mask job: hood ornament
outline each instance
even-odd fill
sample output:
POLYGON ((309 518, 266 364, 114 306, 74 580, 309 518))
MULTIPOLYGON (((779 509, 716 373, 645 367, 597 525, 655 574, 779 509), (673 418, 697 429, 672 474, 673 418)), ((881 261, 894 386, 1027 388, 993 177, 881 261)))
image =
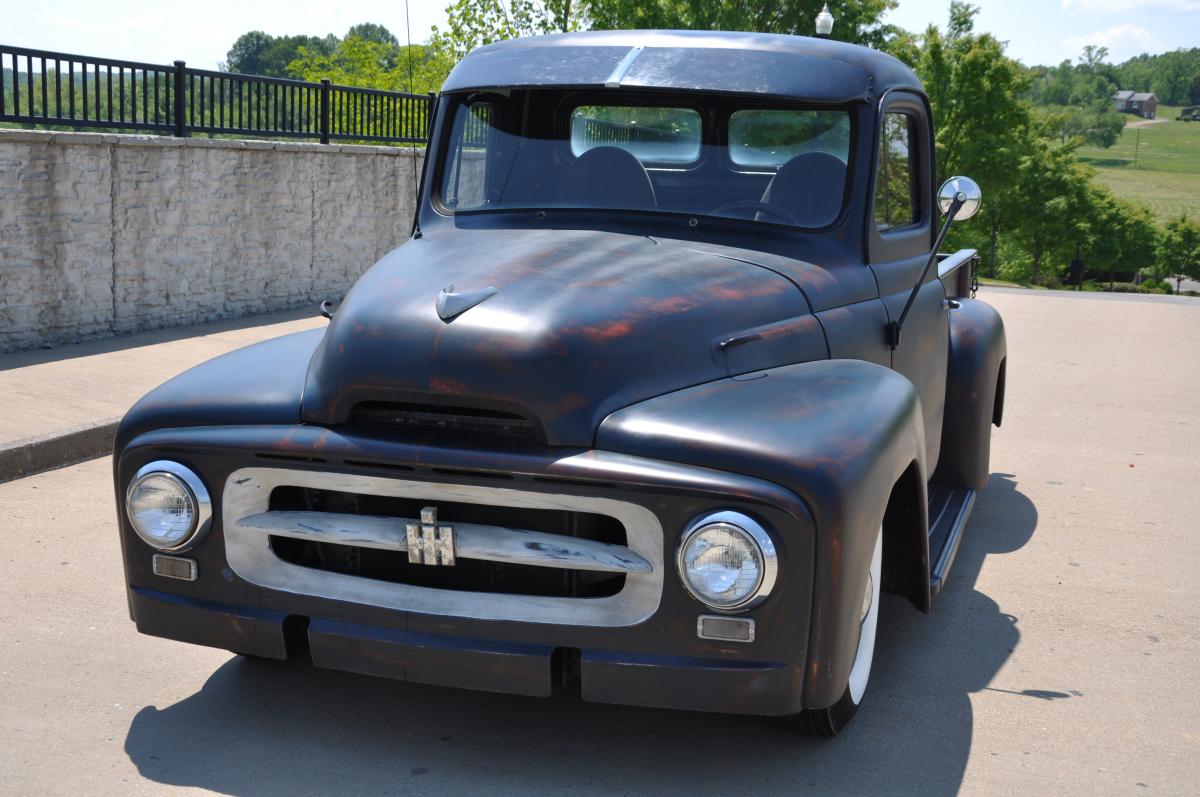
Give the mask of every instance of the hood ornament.
POLYGON ((455 286, 451 284, 443 288, 436 299, 436 309, 439 316, 444 322, 449 323, 464 312, 487 300, 498 293, 498 288, 491 287, 460 293, 455 293, 455 286))

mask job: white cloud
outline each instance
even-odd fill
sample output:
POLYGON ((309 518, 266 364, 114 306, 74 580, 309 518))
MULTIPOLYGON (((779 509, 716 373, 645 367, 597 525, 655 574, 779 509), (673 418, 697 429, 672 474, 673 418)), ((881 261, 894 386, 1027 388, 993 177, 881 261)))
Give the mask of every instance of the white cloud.
POLYGON ((1089 12, 1112 13, 1127 12, 1145 8, 1158 8, 1179 11, 1191 11, 1200 10, 1200 3, 1196 0, 1062 0, 1062 9, 1077 9, 1089 12))
POLYGON ((1131 56, 1146 52, 1157 52, 1165 48, 1151 32, 1135 24, 1119 24, 1106 29, 1070 37, 1063 41, 1064 46, 1078 54, 1085 46, 1090 45, 1105 47, 1109 50, 1111 62, 1120 62, 1131 56))

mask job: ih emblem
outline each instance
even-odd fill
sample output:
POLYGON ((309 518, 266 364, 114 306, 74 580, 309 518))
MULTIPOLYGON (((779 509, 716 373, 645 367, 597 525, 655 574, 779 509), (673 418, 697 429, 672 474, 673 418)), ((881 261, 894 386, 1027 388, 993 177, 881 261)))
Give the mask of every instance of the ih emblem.
POLYGON ((406 536, 408 559, 409 563, 418 564, 454 566, 455 562, 455 549, 453 527, 447 524, 437 524, 437 507, 426 507, 421 510, 420 522, 410 521, 406 522, 406 536))

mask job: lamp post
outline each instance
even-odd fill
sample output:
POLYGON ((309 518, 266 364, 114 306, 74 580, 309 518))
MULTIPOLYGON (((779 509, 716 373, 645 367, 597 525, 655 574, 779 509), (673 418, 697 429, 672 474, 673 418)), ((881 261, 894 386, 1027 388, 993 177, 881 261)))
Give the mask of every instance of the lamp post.
POLYGON ((835 20, 828 7, 826 2, 816 18, 815 23, 816 36, 819 38, 829 38, 835 20))

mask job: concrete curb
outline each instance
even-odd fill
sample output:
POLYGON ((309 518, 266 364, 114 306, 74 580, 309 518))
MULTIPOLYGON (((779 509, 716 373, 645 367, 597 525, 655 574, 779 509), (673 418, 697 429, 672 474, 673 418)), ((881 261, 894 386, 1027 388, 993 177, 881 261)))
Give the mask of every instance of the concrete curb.
POLYGON ((0 483, 73 464, 111 453, 119 417, 108 420, 34 438, 29 438, 0 446, 0 483))

